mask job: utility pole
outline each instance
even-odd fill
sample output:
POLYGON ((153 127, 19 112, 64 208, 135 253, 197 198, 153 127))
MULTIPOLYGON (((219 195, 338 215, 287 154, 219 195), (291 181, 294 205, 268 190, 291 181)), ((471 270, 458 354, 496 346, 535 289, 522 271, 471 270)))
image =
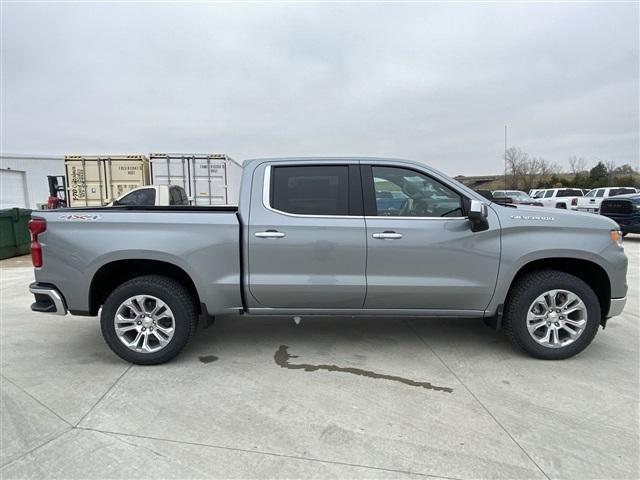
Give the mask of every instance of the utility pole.
POLYGON ((507 188, 507 126, 505 123, 504 132, 504 188, 506 192, 507 188))

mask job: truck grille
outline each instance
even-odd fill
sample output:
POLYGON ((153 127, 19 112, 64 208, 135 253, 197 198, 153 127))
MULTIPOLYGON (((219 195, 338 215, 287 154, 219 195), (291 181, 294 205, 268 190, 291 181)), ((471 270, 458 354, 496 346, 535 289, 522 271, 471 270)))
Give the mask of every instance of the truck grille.
POLYGON ((601 205, 600 210, 601 214, 633 214, 633 203, 628 200, 615 200, 604 200, 601 205))

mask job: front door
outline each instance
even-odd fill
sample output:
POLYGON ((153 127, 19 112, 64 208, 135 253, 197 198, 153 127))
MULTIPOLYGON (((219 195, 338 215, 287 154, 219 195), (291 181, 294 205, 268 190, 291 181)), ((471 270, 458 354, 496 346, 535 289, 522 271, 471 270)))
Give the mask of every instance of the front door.
MULTIPOLYGON (((248 277, 253 308, 338 309, 362 308, 366 291, 365 269, 366 265, 366 233, 363 212, 359 168, 357 162, 304 164, 274 162, 260 167, 256 170, 254 180, 264 173, 262 195, 254 195, 250 201, 248 277)), ((254 185, 253 193, 262 190, 254 185)))
POLYGON ((464 196, 452 187, 423 172, 405 167, 382 165, 362 166, 368 249, 367 256, 367 285, 366 308, 424 309, 470 311, 480 311, 486 308, 493 294, 498 272, 500 249, 499 225, 496 214, 489 208, 489 230, 472 233, 470 223, 466 216, 464 196))

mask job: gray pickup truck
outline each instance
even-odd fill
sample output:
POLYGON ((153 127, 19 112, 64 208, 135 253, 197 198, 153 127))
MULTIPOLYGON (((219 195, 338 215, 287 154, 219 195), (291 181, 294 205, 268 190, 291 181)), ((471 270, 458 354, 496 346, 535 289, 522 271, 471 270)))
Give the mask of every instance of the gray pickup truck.
POLYGON ((94 316, 101 312, 101 330, 110 348, 123 359, 138 364, 160 364, 176 356, 191 338, 200 320, 227 314, 286 315, 467 317, 481 319, 505 330, 509 338, 530 355, 544 359, 567 358, 585 349, 608 318, 620 314, 625 304, 627 261, 617 223, 605 217, 576 212, 490 203, 474 191, 421 163, 404 160, 369 158, 256 159, 245 162, 238 207, 105 207, 33 212, 30 226, 36 282, 29 287, 36 298, 31 310, 49 313, 94 316))

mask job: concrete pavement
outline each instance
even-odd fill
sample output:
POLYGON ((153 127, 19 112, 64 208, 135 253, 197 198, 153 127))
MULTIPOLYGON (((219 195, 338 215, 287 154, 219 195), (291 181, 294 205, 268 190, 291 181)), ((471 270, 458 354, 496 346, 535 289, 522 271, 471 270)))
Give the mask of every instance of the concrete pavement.
POLYGON ((640 257, 640 235, 624 239, 630 260, 629 276, 630 298, 623 315, 612 320, 583 354, 557 363, 534 360, 514 349, 505 339, 474 319, 381 319, 305 318, 298 327, 288 318, 221 317, 210 329, 201 330, 183 353, 172 363, 155 367, 130 366, 113 355, 103 341, 96 318, 46 316, 28 311, 32 300, 26 288, 32 277, 31 268, 20 259, 1 262, 0 360, 2 413, 0 472, 1 478, 255 478, 259 477, 372 478, 432 477, 446 478, 638 478, 639 322, 638 290, 640 257), (307 368, 299 365, 337 368, 307 368))

